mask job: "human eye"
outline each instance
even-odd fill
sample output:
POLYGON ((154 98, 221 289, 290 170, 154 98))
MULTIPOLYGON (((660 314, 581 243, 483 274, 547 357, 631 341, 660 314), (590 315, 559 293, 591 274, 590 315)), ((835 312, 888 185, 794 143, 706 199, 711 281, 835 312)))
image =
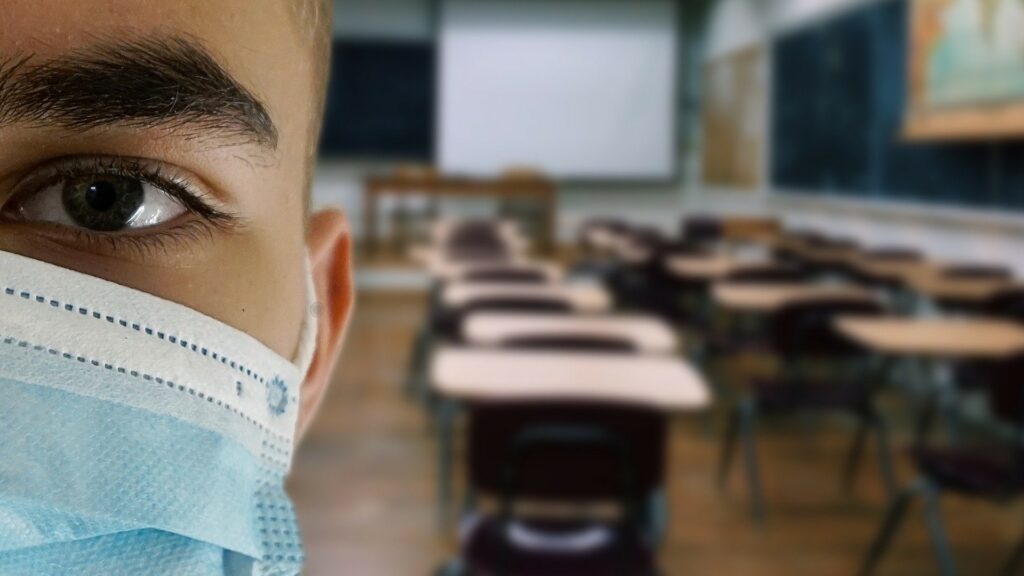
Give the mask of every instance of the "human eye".
POLYGON ((186 171, 154 161, 123 157, 72 157, 59 160, 35 170, 16 186, 9 200, 0 207, 0 222, 38 226, 51 233, 73 236, 77 242, 105 240, 108 247, 115 248, 121 239, 130 239, 137 245, 150 236, 164 240, 177 231, 194 233, 232 225, 237 218, 230 214, 186 171))

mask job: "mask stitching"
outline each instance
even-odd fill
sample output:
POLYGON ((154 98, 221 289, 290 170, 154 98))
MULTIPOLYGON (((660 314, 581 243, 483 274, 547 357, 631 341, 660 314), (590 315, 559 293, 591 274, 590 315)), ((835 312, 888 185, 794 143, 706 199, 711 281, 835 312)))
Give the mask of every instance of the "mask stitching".
MULTIPOLYGON (((43 353, 99 368, 134 378, 157 383, 190 395, 198 399, 225 409, 235 414, 256 427, 270 437, 282 443, 290 445, 291 439, 268 428, 249 414, 236 407, 224 401, 185 385, 160 377, 93 359, 80 355, 62 351, 11 337, 4 337, 0 342, 8 345, 43 353)), ((269 457, 272 462, 287 467, 287 463, 277 461, 274 457, 269 457)), ((276 449, 280 453, 284 454, 280 449, 276 449)))
MULTIPOLYGON (((54 308, 99 320, 104 320, 108 323, 178 345, 182 348, 227 366, 228 366, 267 387, 267 380, 257 372, 208 347, 168 334, 164 331, 123 319, 84 307, 62 302, 58 300, 24 290, 20 290, 12 287, 5 287, 4 294, 8 296, 19 297, 27 301, 33 301, 40 304, 48 304, 54 308)), ((293 403, 298 401, 297 395, 290 395, 288 400, 293 403)))

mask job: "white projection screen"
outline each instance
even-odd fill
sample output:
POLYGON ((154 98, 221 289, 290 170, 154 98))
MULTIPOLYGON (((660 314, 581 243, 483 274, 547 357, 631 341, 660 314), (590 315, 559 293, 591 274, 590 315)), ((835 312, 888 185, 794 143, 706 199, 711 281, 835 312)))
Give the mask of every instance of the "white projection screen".
POLYGON ((676 176, 676 141, 677 22, 675 0, 444 0, 440 20, 440 61, 438 161, 444 171, 473 175, 493 175, 511 166, 533 166, 560 180, 666 180, 676 176))

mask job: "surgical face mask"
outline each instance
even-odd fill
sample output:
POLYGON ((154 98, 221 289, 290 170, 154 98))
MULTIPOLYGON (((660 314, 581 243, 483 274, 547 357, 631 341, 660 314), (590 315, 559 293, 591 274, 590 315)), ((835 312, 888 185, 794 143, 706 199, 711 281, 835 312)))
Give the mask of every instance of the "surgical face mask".
POLYGON ((291 464, 301 385, 313 354, 316 324, 311 305, 297 359, 282 359, 252 337, 187 308, 138 291, 21 256, 0 252, 0 575, 288 575, 300 573, 303 554, 294 512, 282 484, 291 464))

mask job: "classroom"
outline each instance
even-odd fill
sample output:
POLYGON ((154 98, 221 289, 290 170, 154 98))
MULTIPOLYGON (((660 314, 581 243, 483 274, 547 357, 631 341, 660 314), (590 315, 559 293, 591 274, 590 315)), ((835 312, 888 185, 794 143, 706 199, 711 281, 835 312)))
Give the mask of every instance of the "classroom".
POLYGON ((307 537, 310 574, 330 574, 336 565, 364 575, 1021 574, 1023 455, 1024 306, 1024 6, 1009 0, 589 0, 337 0, 334 64, 314 201, 345 205, 355 244, 358 301, 346 351, 318 420, 299 453, 292 488, 307 537))

